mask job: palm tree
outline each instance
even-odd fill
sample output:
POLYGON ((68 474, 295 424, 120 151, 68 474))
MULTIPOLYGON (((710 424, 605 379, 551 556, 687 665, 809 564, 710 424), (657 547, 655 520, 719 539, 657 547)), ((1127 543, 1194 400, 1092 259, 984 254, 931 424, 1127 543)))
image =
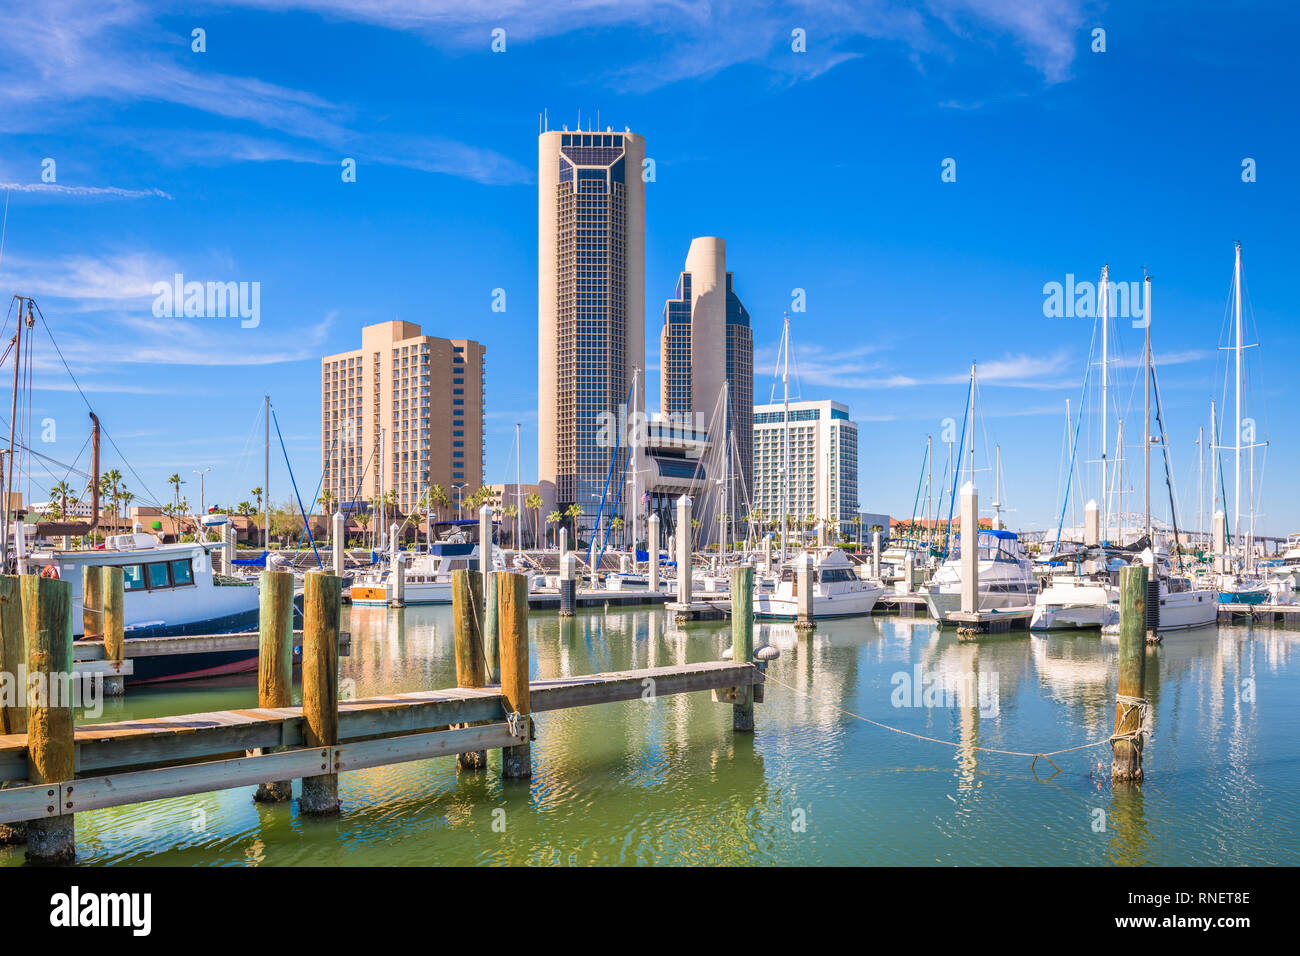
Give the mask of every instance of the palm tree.
POLYGON ((564 515, 558 510, 553 510, 547 515, 546 520, 547 525, 554 526, 560 524, 564 519, 564 515))
POLYGON ((253 506, 248 500, 239 502, 236 508, 236 514, 247 517, 254 513, 253 506))
POLYGON ((522 536, 518 524, 514 520, 518 515, 518 508, 516 504, 509 504, 502 511, 503 515, 512 519, 513 527, 516 539, 516 547, 522 546, 522 536))
POLYGON ((543 500, 539 493, 530 493, 525 500, 525 507, 534 512, 534 531, 533 546, 537 547, 537 540, 540 535, 540 510, 543 504, 543 500))
POLYGON ((428 505, 435 515, 435 520, 440 520, 442 508, 446 506, 449 502, 445 490, 441 484, 434 484, 428 493, 428 505))
POLYGON ((68 516, 68 512, 67 505, 69 497, 73 495, 73 490, 66 482, 61 480, 49 492, 52 501, 57 500, 57 517, 65 520, 68 516))
POLYGON ((181 485, 185 483, 180 477, 179 473, 174 473, 167 478, 167 482, 173 486, 174 492, 174 502, 179 508, 179 489, 181 485))
POLYGON ((326 488, 317 500, 326 515, 332 515, 335 496, 326 488))
POLYGON ((615 534, 616 540, 621 546, 622 542, 621 535, 625 523, 621 516, 616 516, 610 521, 610 526, 615 534))
POLYGON ((582 508, 575 503, 568 506, 565 510, 565 516, 571 520, 573 533, 573 540, 576 547, 578 541, 576 527, 576 518, 582 514, 582 508))
POLYGON ((125 489, 125 485, 119 492, 119 499, 126 515, 129 515, 129 510, 131 502, 135 499, 135 495, 125 489))
POLYGON ((250 494, 256 499, 256 510, 261 513, 262 509, 262 502, 263 488, 259 486, 250 490, 250 494))

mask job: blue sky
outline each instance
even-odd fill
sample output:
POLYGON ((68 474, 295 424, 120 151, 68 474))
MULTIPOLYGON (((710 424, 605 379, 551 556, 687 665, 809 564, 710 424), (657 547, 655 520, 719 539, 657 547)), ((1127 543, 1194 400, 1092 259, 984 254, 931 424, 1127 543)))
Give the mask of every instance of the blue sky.
MULTIPOLYGON (((1243 241, 1251 315, 1250 410, 1268 444, 1260 486, 1261 529, 1280 534, 1300 527, 1300 505, 1289 490, 1297 466, 1294 295, 1297 203, 1294 38, 1300 15, 1290 4, 1178 5, 940 0, 917 4, 584 2, 544 4, 277 0, 181 5, 65 0, 15 10, 0 35, 0 183, 9 185, 0 293, 36 296, 73 371, 131 469, 105 450, 140 499, 169 498, 165 475, 211 466, 207 499, 233 503, 262 481, 258 404, 270 391, 303 495, 319 480, 319 356, 355 346, 361 325, 400 316, 438 335, 476 337, 488 346, 488 479, 513 479, 513 424, 522 422, 525 479, 536 471, 536 137, 543 108, 553 126, 593 122, 643 133, 658 175, 647 187, 646 296, 649 393, 655 401, 659 322, 692 236, 723 235, 736 288, 754 320, 757 401, 767 400, 782 315, 795 288, 806 290, 807 312, 792 314, 802 397, 847 401, 862 429, 861 506, 910 514, 926 438, 961 413, 970 361, 982 367, 978 458, 1000 443, 1012 526, 1053 525, 1059 505, 1066 398, 1077 412, 1093 322, 1043 316, 1044 283, 1096 279, 1103 262, 1124 282, 1155 276, 1155 347, 1183 523, 1196 517, 1197 427, 1208 426, 1210 398, 1221 395, 1233 241, 1243 241), (154 317, 152 285, 179 271, 189 280, 261 283, 260 325, 243 329, 237 319, 154 317), (357 160, 357 182, 341 182, 343 158, 357 160), (957 182, 941 182, 943 159, 956 159, 957 182), (507 290, 505 315, 491 311, 494 288, 507 290), (1242 182, 1242 160, 1257 161, 1257 182, 1242 182), (505 29, 506 52, 490 51, 493 29, 505 29), (793 29, 806 31, 806 53, 791 50, 793 29), (206 52, 191 50, 193 29, 206 30, 206 52), (1106 30, 1106 52, 1091 52, 1096 27, 1106 30), (42 182, 44 159, 55 160, 56 182, 42 182)), ((58 425, 42 453, 71 464, 86 440, 86 409, 39 329, 31 416, 58 425)), ((1129 368, 1118 370, 1113 401, 1135 435, 1140 405, 1129 368)), ((1120 321, 1115 343, 1131 365, 1141 352, 1140 332, 1120 321)), ((37 467, 30 492, 39 499, 62 471, 37 467)), ((277 448, 271 487, 283 499, 287 474, 277 448)), ((1083 494, 1096 493, 1096 467, 1085 466, 1083 494)))

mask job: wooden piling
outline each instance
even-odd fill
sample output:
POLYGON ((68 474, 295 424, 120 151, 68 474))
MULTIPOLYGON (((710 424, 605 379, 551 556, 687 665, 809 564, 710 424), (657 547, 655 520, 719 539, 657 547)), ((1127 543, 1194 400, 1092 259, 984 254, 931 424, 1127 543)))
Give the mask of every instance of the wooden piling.
MULTIPOLYGON (((498 619, 501 665, 501 686, 508 714, 518 714, 526 732, 531 736, 531 719, 528 628, 528 584, 526 574, 499 571, 496 576, 498 587, 498 619)), ((524 779, 531 777, 531 744, 526 742, 519 745, 503 748, 502 773, 504 778, 524 779)))
POLYGON ((0 575, 0 680, 10 681, 9 706, 0 707, 0 734, 21 734, 26 732, 25 686, 22 678, 27 660, 27 655, 21 599, 20 575, 0 575))
POLYGON ((487 683, 500 683, 500 661, 498 623, 498 599, 497 588, 494 576, 495 572, 489 572, 483 582, 484 612, 482 632, 487 683))
POLYGON ((1120 575, 1120 641, 1118 690, 1112 739, 1112 781, 1143 781, 1142 759, 1143 741, 1141 730, 1145 707, 1145 636, 1148 569, 1142 564, 1122 568, 1120 575))
MULTIPOLYGON (((309 747, 327 748, 338 745, 338 653, 343 580, 337 574, 311 572, 306 575, 304 602, 304 628, 302 662, 302 699, 305 744, 309 747)), ((339 812, 338 776, 322 756, 322 774, 303 778, 299 806, 302 813, 318 815, 330 814, 339 812)))
POLYGON ((104 627, 101 566, 88 564, 83 567, 82 596, 82 635, 87 638, 104 634, 104 627))
MULTIPOLYGON (((72 704, 73 640, 71 610, 71 585, 66 581, 25 574, 20 585, 28 657, 26 666, 35 686, 28 700, 27 755, 29 784, 49 784, 50 812, 54 814, 63 795, 61 785, 74 779, 74 729, 72 704)), ((71 863, 75 854, 74 814, 68 813, 31 821, 28 826, 26 859, 33 863, 71 863)))
MULTIPOLYGON (((106 659, 120 665, 125 659, 124 631, 124 571, 122 567, 103 566, 99 574, 103 612, 102 623, 105 655, 106 659)), ((121 696, 124 692, 124 676, 105 678, 104 689, 106 696, 121 696)))
MULTIPOLYGON (((25 680, 27 655, 21 604, 20 577, 15 575, 0 575, 0 683, 0 688, 8 702, 0 699, 0 734, 22 734, 26 733, 25 680)), ((6 823, 0 823, 0 846, 16 845, 26 842, 27 822, 6 823)))
MULTIPOLYGON (((258 694, 258 706, 264 708, 288 707, 292 705, 293 615, 294 579, 292 572, 267 570, 260 574, 258 694)), ((291 780, 261 783, 253 797, 260 802, 281 802, 290 800, 292 795, 291 780)), ((283 748, 272 748, 271 753, 283 748)))
MULTIPOLYGON (((732 568, 730 586, 733 661, 737 663, 750 663, 753 657, 753 568, 747 565, 732 568)), ((733 708, 733 730, 737 732, 752 732, 754 728, 754 699, 752 686, 738 687, 738 696, 733 708)))
MULTIPOLYGON (((485 610, 483 594, 483 575, 477 571, 464 569, 452 571, 452 604, 457 687, 478 688, 486 685, 486 670, 482 627, 485 610)), ((487 769, 487 752, 483 750, 459 754, 457 760, 458 770, 477 771, 487 769)))

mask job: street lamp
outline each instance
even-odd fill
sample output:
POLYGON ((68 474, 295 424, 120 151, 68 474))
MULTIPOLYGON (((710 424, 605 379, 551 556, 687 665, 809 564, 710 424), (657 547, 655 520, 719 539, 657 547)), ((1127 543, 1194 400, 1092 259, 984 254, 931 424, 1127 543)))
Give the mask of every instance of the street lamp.
POLYGON ((462 519, 462 489, 467 486, 467 483, 457 484, 452 486, 456 490, 457 496, 457 502, 458 520, 462 519))

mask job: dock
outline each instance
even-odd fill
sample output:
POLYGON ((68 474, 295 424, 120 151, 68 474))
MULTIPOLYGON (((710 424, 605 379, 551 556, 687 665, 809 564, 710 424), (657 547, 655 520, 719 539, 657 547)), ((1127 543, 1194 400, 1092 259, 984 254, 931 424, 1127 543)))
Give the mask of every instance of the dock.
POLYGON ((1257 605, 1237 604, 1221 604, 1218 609, 1218 622, 1230 624, 1238 623, 1267 623, 1300 624, 1300 605, 1266 603, 1257 605))
MULTIPOLYGON (((671 601, 671 596, 664 592, 655 592, 631 589, 625 590, 581 589, 576 591, 575 603, 577 608, 629 607, 640 606, 661 607, 671 601)), ((531 592, 528 598, 529 608, 533 610, 559 610, 561 606, 561 598, 558 591, 552 592, 531 592)))
POLYGON ((891 614, 897 614, 901 616, 924 616, 927 612, 926 602, 922 595, 914 593, 902 594, 895 592, 887 591, 878 599, 872 613, 891 614))
MULTIPOLYGON (((753 612, 732 624, 740 661, 718 660, 530 681, 526 576, 500 571, 487 579, 499 588, 494 616, 485 610, 478 571, 454 571, 457 686, 339 701, 338 662, 342 579, 327 573, 309 574, 302 645, 302 706, 286 706, 291 699, 293 577, 287 572, 266 572, 269 596, 254 645, 259 648, 259 707, 74 726, 71 704, 57 699, 32 698, 17 716, 19 731, 0 736, 0 835, 27 842, 29 861, 70 862, 75 856, 75 814, 154 800, 259 785, 254 800, 279 803, 292 798, 291 780, 302 779, 301 812, 318 815, 339 812, 337 773, 456 754, 461 772, 486 771, 486 749, 501 748, 503 778, 531 777, 534 713, 705 691, 732 707, 734 732, 753 731, 753 703, 760 701, 764 662, 753 663, 753 612)), ((69 632, 56 623, 68 613, 69 589, 65 582, 26 576, 23 599, 40 605, 27 632, 32 670, 45 680, 73 661, 69 632)), ((250 635, 208 636, 230 650, 247 648, 250 635)), ((91 640, 78 651, 85 661, 104 661, 104 649, 91 640)), ((156 653, 166 653, 165 639, 137 639, 156 653)))
POLYGON ((1024 607, 967 612, 957 611, 949 613, 949 620, 957 625, 959 639, 984 635, 1009 633, 1015 631, 1027 630, 1034 611, 1033 605, 1024 607))

